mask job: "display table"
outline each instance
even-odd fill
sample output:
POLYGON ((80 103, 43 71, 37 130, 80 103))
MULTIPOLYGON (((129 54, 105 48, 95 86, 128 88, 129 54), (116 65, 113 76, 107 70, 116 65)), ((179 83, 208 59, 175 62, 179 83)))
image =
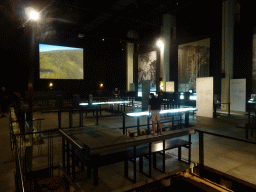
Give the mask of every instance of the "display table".
MULTIPOLYGON (((72 166, 71 164, 73 179, 75 178, 75 168, 76 164, 75 162, 76 154, 75 149, 86 158, 91 159, 95 159, 88 164, 89 169, 91 167, 96 168, 96 172, 94 172, 94 178, 95 184, 97 184, 98 176, 98 168, 100 163, 107 159, 103 158, 116 152, 120 152, 129 148, 133 148, 134 157, 136 158, 136 151, 140 146, 144 146, 148 144, 150 146, 155 142, 163 141, 164 144, 167 139, 170 139, 187 135, 189 136, 189 163, 190 161, 191 152, 190 150, 191 138, 191 134, 195 134, 195 129, 187 128, 178 130, 168 131, 164 132, 164 134, 160 136, 155 136, 147 135, 140 137, 136 137, 132 138, 110 129, 99 129, 84 127, 86 128, 75 128, 70 131, 70 129, 59 129, 59 132, 62 137, 62 152, 63 166, 64 170, 67 170, 67 174, 70 175, 70 158, 72 158, 72 166)), ((135 182, 136 180, 136 160, 134 166, 135 182)), ((125 171, 127 174, 128 169, 126 166, 125 171)), ((114 163, 116 160, 114 157, 113 159, 114 163)))
MULTIPOLYGON (((172 117, 172 121, 174 121, 174 115, 182 115, 180 114, 185 113, 185 127, 188 127, 189 125, 189 112, 193 112, 197 110, 197 108, 180 108, 176 109, 172 109, 162 110, 160 111, 160 115, 165 114, 171 114, 173 118, 172 117)), ((148 116, 148 121, 147 125, 148 129, 148 133, 150 133, 149 124, 149 112, 147 111, 143 111, 145 112, 139 112, 127 113, 123 115, 123 133, 124 135, 126 131, 125 122, 125 115, 131 117, 136 117, 137 121, 137 134, 140 135, 140 131, 139 118, 143 116, 148 116)))
MULTIPOLYGON (((116 104, 118 105, 118 113, 119 111, 119 106, 121 103, 124 107, 124 113, 125 111, 125 104, 131 103, 131 101, 107 101, 103 102, 94 102, 93 101, 92 106, 96 106, 99 105, 101 110, 101 105, 108 105, 112 106, 112 111, 113 109, 113 105, 116 104)), ((79 103, 80 106, 90 106, 89 103, 79 103)))

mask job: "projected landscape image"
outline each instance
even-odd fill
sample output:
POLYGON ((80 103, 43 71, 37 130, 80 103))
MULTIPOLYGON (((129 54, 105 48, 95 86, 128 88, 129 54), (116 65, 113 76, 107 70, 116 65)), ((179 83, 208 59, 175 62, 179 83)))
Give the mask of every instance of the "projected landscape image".
POLYGON ((43 79, 83 79, 83 49, 81 48, 75 48, 62 46, 58 46, 45 44, 39 44, 39 52, 40 74, 40 78, 43 79))

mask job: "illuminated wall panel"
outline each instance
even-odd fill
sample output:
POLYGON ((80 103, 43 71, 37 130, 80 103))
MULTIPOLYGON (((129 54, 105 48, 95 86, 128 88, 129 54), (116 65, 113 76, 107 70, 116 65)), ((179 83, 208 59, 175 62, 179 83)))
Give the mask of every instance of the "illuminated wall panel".
POLYGON ((205 77, 203 78, 196 78, 196 92, 197 94, 196 107, 198 110, 196 114, 197 116, 201 116, 213 118, 213 77, 205 77))

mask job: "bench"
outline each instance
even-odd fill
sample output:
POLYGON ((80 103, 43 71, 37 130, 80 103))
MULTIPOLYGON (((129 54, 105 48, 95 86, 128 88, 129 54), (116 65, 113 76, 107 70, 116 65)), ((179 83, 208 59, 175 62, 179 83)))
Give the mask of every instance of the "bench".
MULTIPOLYGON (((181 160, 181 147, 189 148, 189 162, 190 164, 191 144, 191 135, 189 135, 189 141, 178 139, 173 140, 171 139, 158 142, 149 143, 148 145, 142 145, 136 146, 129 148, 116 152, 108 154, 100 155, 86 155, 84 151, 81 151, 74 148, 72 151, 72 146, 73 145, 69 145, 72 152, 74 149, 74 155, 77 157, 74 159, 78 164, 81 163, 81 171, 84 171, 84 166, 88 167, 87 168, 87 177, 91 179, 91 170, 94 170, 93 174, 94 178, 94 185, 98 185, 98 168, 101 167, 121 162, 124 162, 124 176, 136 183, 136 158, 139 158, 139 171, 145 175, 151 178, 151 167, 152 161, 151 156, 153 156, 153 168, 154 168, 160 171, 165 172, 165 151, 171 149, 178 148, 178 159, 181 160), (163 157, 163 166, 162 171, 156 167, 156 155, 160 153, 163 157), (134 174, 133 179, 128 178, 128 162, 133 162, 134 174), (149 174, 143 172, 143 158, 147 158, 149 161, 149 174)), ((73 171, 73 179, 75 179, 75 174, 73 171)), ((68 171, 70 168, 68 164, 68 171)), ((69 159, 68 162, 69 165, 69 159)))
MULTIPOLYGON (((98 168, 101 167, 121 162, 123 162, 129 159, 130 160, 141 156, 145 154, 145 153, 148 149, 148 145, 142 145, 138 146, 135 146, 134 148, 130 148, 120 151, 108 154, 100 155, 88 155, 81 151, 74 148, 74 153, 77 158, 75 160, 77 164, 81 163, 81 171, 84 171, 84 166, 88 167, 87 168, 87 177, 91 179, 91 172, 92 168, 94 170, 93 174, 94 178, 94 185, 98 185, 98 168), (135 151, 139 151, 138 153, 134 153, 134 149, 136 147, 135 151)), ((125 174, 128 178, 128 165, 126 169, 125 167, 125 174)), ((75 178, 75 173, 73 173, 73 181, 75 178)), ((69 145, 71 150, 72 150, 72 145, 69 145)), ((69 165, 66 168, 70 169, 69 165)), ((69 159, 68 161, 68 165, 69 163, 69 159)))

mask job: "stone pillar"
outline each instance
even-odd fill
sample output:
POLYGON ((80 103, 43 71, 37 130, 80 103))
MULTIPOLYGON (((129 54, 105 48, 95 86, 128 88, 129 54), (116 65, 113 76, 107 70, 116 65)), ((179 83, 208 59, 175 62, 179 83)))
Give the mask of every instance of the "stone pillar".
POLYGON ((126 45, 126 52, 127 58, 126 62, 127 70, 127 78, 126 82, 127 84, 126 88, 127 86, 127 91, 130 91, 130 83, 133 83, 133 61, 134 47, 134 43, 131 43, 127 42, 126 45))
MULTIPOLYGON (((233 69, 234 51, 233 50, 234 42, 234 0, 228 0, 222 3, 222 69, 221 74, 222 72, 221 87, 221 103, 229 103, 230 101, 230 79, 233 79, 233 69)), ((221 109, 225 111, 228 110, 228 105, 222 105, 221 109)))
MULTIPOLYGON (((127 71, 126 77, 127 75, 126 82, 126 86, 127 84, 126 89, 127 91, 131 91, 131 86, 130 88, 131 83, 135 83, 133 81, 133 63, 134 47, 134 43, 127 42, 126 45, 126 59, 127 57, 126 61, 127 71)), ((137 33, 133 31, 129 31, 127 36, 129 37, 127 38, 138 39, 138 33, 137 33)))
POLYGON ((166 91, 166 82, 170 80, 170 45, 172 41, 172 40, 176 38, 176 17, 169 14, 164 14, 166 15, 163 15, 162 38, 161 39, 164 45, 163 46, 161 49, 160 56, 160 78, 162 78, 163 87, 163 91, 166 91))

